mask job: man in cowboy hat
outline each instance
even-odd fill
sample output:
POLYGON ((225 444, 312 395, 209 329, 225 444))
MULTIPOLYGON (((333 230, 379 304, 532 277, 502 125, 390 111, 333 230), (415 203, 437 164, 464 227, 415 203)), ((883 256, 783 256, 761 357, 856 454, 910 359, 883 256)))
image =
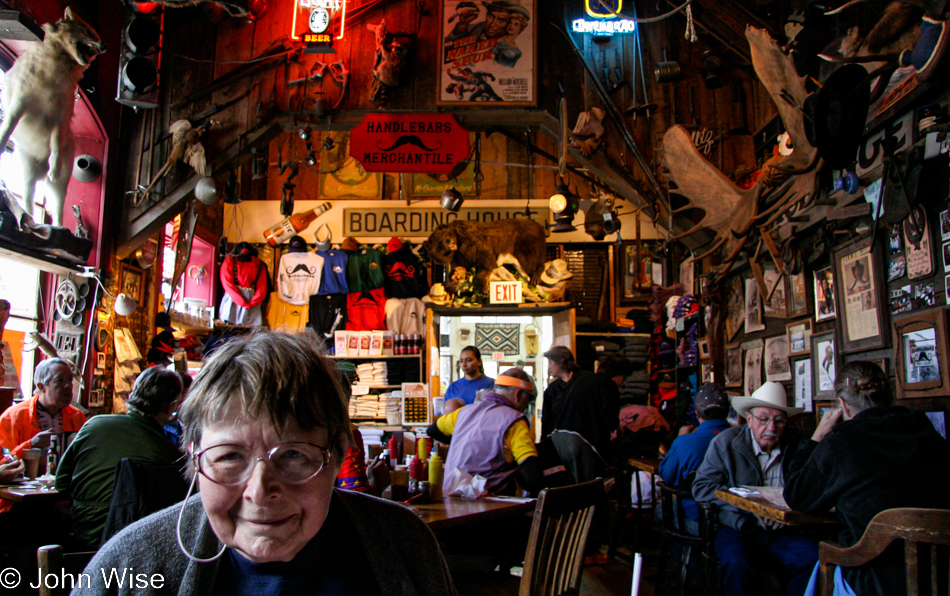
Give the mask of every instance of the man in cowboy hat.
POLYGON ((740 510, 714 498, 716 490, 744 485, 782 487, 800 441, 800 435, 792 429, 786 429, 788 418, 803 412, 801 408, 788 407, 784 388, 781 384, 768 381, 749 396, 733 398, 732 405, 738 414, 745 417, 747 424, 722 431, 711 443, 694 481, 692 491, 695 499, 702 502, 711 501, 718 505, 722 526, 717 534, 715 545, 727 594, 736 595, 767 593, 760 574, 764 571, 763 562, 781 565, 791 577, 786 594, 802 594, 818 556, 817 543, 812 539, 799 535, 777 523, 740 510))

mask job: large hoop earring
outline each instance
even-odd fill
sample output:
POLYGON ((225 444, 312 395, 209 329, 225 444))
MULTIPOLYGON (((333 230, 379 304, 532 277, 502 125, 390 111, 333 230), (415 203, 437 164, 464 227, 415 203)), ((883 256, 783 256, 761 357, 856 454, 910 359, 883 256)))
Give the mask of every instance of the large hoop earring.
POLYGON ((178 545, 183 554, 192 561, 199 563, 213 562, 221 557, 227 549, 227 544, 223 545, 221 551, 216 555, 210 558, 197 558, 187 551, 183 543, 181 536, 181 526, 184 510, 187 503, 192 494, 197 481, 198 472, 196 471, 180 510, 176 526, 176 537, 178 545))

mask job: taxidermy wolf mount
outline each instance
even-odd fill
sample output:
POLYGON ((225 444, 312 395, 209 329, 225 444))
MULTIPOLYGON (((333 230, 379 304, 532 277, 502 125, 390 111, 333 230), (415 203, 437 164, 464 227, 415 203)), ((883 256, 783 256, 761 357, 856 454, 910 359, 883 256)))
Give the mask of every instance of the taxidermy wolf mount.
POLYGON ((0 123, 0 148, 4 148, 12 136, 16 146, 15 157, 22 170, 24 182, 23 207, 25 211, 19 222, 21 227, 35 228, 32 218, 36 183, 45 176, 47 180, 46 207, 54 226, 62 226, 65 197, 73 162, 74 138, 70 127, 77 84, 90 63, 106 49, 97 33, 67 7, 62 19, 55 23, 44 24, 45 37, 42 42, 30 44, 6 75, 0 97, 3 107, 3 119, 0 123))

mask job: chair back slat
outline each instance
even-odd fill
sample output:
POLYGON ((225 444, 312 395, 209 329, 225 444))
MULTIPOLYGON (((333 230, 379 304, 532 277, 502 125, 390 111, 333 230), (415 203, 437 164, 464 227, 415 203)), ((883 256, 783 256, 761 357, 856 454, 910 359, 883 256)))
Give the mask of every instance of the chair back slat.
POLYGON ((597 479, 589 482, 560 488, 546 489, 541 492, 535 512, 519 590, 519 596, 556 596, 564 594, 576 594, 579 590, 582 571, 583 553, 597 500, 602 497, 604 489, 602 479, 597 479))
POLYGON ((41 577, 52 576, 59 581, 40 582, 39 592, 40 596, 66 596, 74 586, 79 589, 92 587, 84 583, 81 574, 86 566, 96 553, 92 551, 88 552, 64 553, 61 545, 48 545, 37 548, 37 562, 41 577), (77 586, 70 585, 69 578, 73 578, 73 581, 80 582, 77 586), (56 583, 55 587, 49 586, 56 583))
POLYGON ((832 542, 822 542, 819 546, 819 559, 822 577, 821 586, 823 594, 831 594, 833 590, 834 566, 857 567, 871 562, 884 552, 894 541, 902 540, 905 554, 905 577, 908 596, 916 596, 924 592, 933 596, 950 593, 950 580, 947 576, 950 565, 950 558, 947 554, 950 546, 950 510, 905 508, 896 508, 880 512, 871 521, 857 544, 847 548, 832 542))

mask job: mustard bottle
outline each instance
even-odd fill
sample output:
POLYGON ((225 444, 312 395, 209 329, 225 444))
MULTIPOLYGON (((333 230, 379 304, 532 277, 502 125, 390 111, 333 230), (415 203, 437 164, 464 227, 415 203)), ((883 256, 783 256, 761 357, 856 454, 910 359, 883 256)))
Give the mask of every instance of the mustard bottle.
POLYGON ((444 462, 438 453, 438 449, 433 447, 428 463, 428 476, 431 487, 432 499, 433 502, 441 501, 443 497, 442 490, 444 462))

